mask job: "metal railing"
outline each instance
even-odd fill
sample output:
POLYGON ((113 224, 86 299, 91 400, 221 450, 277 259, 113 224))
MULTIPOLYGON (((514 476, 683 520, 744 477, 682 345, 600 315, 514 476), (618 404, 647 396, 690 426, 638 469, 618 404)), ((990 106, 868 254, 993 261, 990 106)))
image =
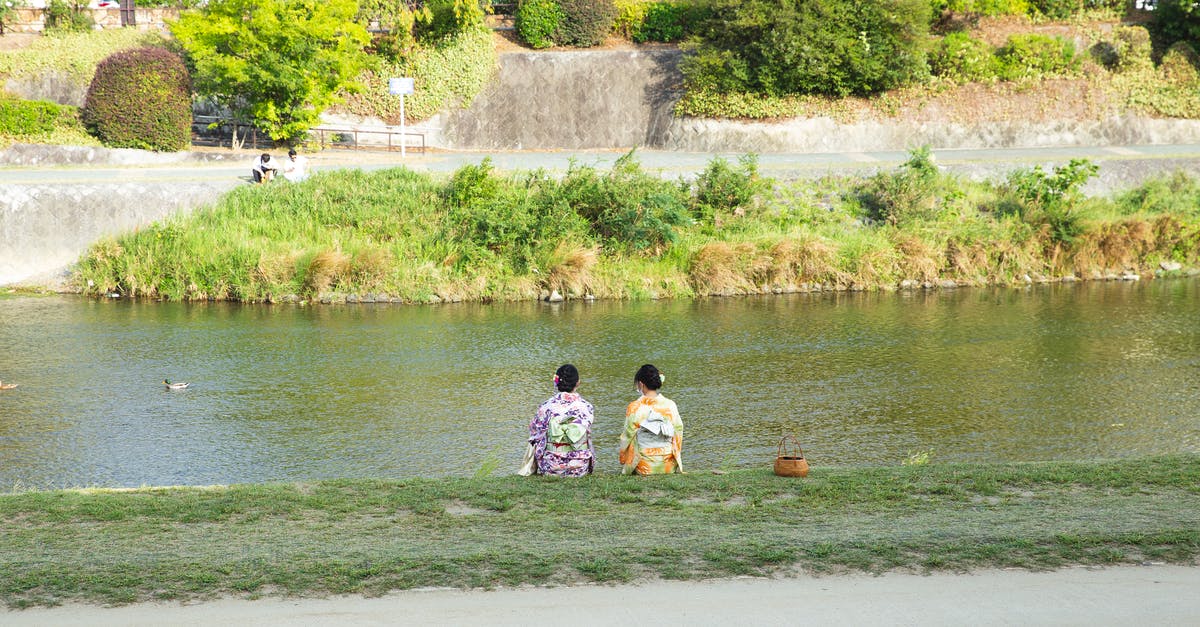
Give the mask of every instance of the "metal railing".
MULTIPOLYGON (((403 149, 427 152, 426 129, 409 127, 403 131, 389 128, 374 129, 328 126, 319 126, 310 129, 310 135, 319 145, 321 149, 384 150, 390 152, 403 149)), ((257 128, 251 125, 233 123, 218 117, 197 115, 193 119, 192 143, 196 145, 213 146, 227 146, 231 144, 234 128, 243 142, 242 147, 256 149, 274 147, 275 142, 259 132, 257 128)))
POLYGON ((424 129, 407 129, 403 132, 391 129, 366 129, 344 128, 322 126, 310 129, 310 133, 315 134, 321 148, 334 148, 376 150, 386 150, 390 152, 396 150, 415 150, 425 153, 427 147, 424 129), (413 137, 419 139, 415 144, 408 139, 413 137))

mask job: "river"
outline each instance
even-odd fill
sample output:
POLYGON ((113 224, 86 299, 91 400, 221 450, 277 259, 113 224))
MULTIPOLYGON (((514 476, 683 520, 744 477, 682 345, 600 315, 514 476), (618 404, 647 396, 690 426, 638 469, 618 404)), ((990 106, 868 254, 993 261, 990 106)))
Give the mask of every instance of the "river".
POLYGON ((356 477, 470 476, 487 469, 509 474, 519 462, 529 416, 551 392, 553 370, 568 361, 582 370, 581 393, 597 407, 595 430, 600 472, 617 472, 615 446, 638 365, 654 362, 668 377, 663 392, 678 403, 685 425, 685 467, 691 471, 770 466, 781 434, 795 433, 812 465, 898 464, 914 453, 928 452, 932 463, 1110 458, 1200 451, 1200 279, 1121 282, 923 292, 811 294, 686 301, 322 306, 157 303, 56 296, 0 298, 0 379, 21 384, 0 394, 0 490, 86 486, 195 485, 356 477), (187 390, 165 391, 163 378, 191 382, 187 390))

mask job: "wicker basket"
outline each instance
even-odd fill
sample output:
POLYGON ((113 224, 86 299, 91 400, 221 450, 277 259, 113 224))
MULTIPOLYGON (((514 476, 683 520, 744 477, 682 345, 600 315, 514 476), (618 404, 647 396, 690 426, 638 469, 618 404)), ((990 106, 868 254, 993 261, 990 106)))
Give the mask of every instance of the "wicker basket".
POLYGON ((794 435, 789 434, 782 437, 777 450, 777 455, 774 465, 774 474, 779 476, 792 477, 806 477, 809 469, 808 463, 799 444, 794 435), (784 449, 787 443, 787 450, 784 449))

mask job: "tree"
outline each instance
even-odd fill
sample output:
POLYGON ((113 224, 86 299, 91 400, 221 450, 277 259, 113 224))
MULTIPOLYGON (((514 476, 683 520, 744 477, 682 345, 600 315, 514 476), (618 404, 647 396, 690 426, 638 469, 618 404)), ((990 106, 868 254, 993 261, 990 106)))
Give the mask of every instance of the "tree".
POLYGON ((363 49, 370 39, 365 29, 353 21, 357 12, 356 0, 211 0, 201 11, 184 13, 170 29, 189 57, 197 94, 211 97, 230 111, 235 122, 249 122, 266 131, 273 140, 297 140, 319 121, 320 112, 338 101, 337 90, 353 86, 353 79, 363 67, 366 57, 363 49))

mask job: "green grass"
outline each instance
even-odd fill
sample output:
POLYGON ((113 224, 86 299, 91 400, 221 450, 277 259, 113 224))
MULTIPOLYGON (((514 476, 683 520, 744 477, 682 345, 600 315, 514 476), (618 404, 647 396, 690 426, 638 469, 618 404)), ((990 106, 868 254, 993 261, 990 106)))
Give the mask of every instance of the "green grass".
POLYGON ((764 470, 645 478, 605 475, 576 480, 519 477, 427 480, 354 480, 200 488, 146 488, 134 490, 71 490, 0 494, 0 596, 11 608, 67 602, 123 603, 153 599, 189 599, 225 595, 379 593, 422 586, 487 587, 502 585, 628 581, 646 578, 682 579, 811 571, 962 570, 993 567, 1047 569, 1072 564, 1136 563, 1149 560, 1193 564, 1200 553, 1200 456, 1179 456, 1083 462, 813 469, 807 479, 782 479, 764 470))
POLYGON ((529 300, 556 289, 566 296, 636 299, 793 291, 819 286, 829 289, 893 289, 901 282, 951 280, 968 285, 1023 284, 1023 277, 1096 276, 1133 268, 1148 275, 1167 259, 1195 267, 1200 253, 1200 182, 1178 173, 1112 198, 1082 199, 1074 192, 1052 197, 1021 190, 1007 181, 974 182, 942 174, 914 176, 905 168, 863 179, 846 177, 789 183, 766 181, 744 168, 704 194, 697 184, 667 181, 628 163, 609 173, 578 166, 562 180, 539 173, 498 174, 483 166, 466 166, 450 179, 403 169, 319 173, 301 185, 244 186, 221 198, 214 206, 93 244, 78 266, 74 281, 93 292, 178 300, 298 301, 380 295, 405 302, 529 300), (718 208, 704 203, 717 197, 718 208))

